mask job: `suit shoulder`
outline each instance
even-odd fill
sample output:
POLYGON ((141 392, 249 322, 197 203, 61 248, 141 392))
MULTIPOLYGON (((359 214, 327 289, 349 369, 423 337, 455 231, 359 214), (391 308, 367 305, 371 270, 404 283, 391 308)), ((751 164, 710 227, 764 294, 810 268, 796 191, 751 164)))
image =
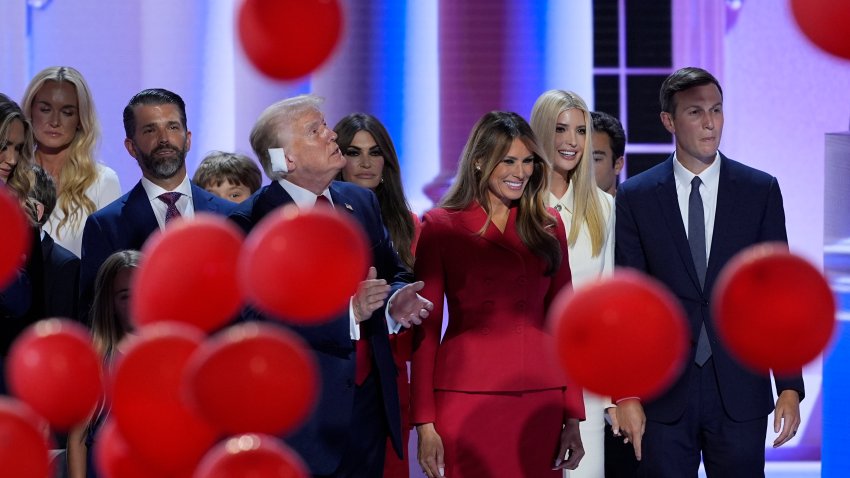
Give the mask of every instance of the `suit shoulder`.
POLYGON ((205 210, 227 214, 237 205, 230 201, 221 198, 205 190, 194 184, 192 184, 192 191, 194 195, 198 195, 201 200, 200 204, 207 206, 202 209, 205 210))
POLYGON ((667 160, 644 171, 628 178, 628 179, 618 186, 618 194, 623 191, 628 192, 634 192, 646 190, 652 188, 667 175, 672 173, 672 155, 667 160))
POLYGON ((739 180, 747 181, 755 184, 768 185, 776 181, 776 178, 772 175, 766 172, 736 161, 724 156, 723 159, 723 166, 727 167, 731 176, 739 180))

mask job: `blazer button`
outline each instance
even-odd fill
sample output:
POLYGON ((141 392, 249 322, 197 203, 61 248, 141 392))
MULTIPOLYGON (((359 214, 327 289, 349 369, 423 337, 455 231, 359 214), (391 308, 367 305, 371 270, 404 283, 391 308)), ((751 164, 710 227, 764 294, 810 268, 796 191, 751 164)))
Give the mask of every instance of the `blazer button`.
POLYGON ((481 335, 489 335, 490 331, 488 327, 482 327, 480 330, 481 335))
POLYGON ((517 334, 519 335, 523 333, 523 326, 519 325, 517 326, 515 326, 515 334, 517 334))

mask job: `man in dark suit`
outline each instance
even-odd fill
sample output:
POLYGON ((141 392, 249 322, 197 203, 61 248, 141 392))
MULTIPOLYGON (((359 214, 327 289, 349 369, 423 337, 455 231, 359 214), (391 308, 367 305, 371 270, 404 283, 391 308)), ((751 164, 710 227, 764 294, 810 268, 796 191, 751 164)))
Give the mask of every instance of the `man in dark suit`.
POLYGON ((43 227, 56 205, 56 191, 54 182, 50 175, 42 168, 34 165, 33 170, 34 181, 29 193, 29 197, 35 208, 35 218, 41 237, 40 241, 43 261, 44 275, 44 317, 62 317, 74 319, 78 319, 78 285, 80 266, 80 259, 74 254, 54 241, 50 235, 44 231, 43 227))
MULTIPOLYGON (((412 276, 403 266, 391 246, 375 195, 370 191, 352 184, 333 181, 346 162, 336 143, 336 135, 326 124, 320 109, 321 99, 307 95, 280 101, 263 111, 251 133, 251 144, 272 182, 237 207, 230 217, 248 233, 268 213, 286 204, 294 204, 301 209, 309 209, 319 202, 329 202, 341 214, 349 214, 363 227, 371 246, 373 266, 352 299, 350 310, 322 325, 311 327, 293 327, 310 345, 320 369, 321 393, 314 413, 300 429, 285 439, 301 455, 314 476, 381 478, 385 446, 389 435, 399 456, 403 453, 395 368, 387 334, 421 322, 433 305, 415 293, 422 288, 422 283, 408 284, 412 276), (392 291, 388 307, 383 303, 392 291)), ((246 318, 261 318, 259 314, 248 312, 246 318)))
POLYGON ((98 269, 110 254, 123 249, 139 249, 153 232, 164 228, 167 222, 178 217, 190 218, 200 211, 227 215, 235 204, 212 195, 191 183, 186 173, 185 157, 191 146, 191 133, 187 128, 185 104, 179 95, 164 89, 147 89, 133 96, 123 112, 123 118, 126 137, 124 143, 128 152, 138 163, 143 177, 129 192, 90 216, 86 222, 83 237, 80 279, 82 315, 87 317, 93 296, 93 286, 98 269))
MULTIPOLYGON (((706 70, 688 67, 671 74, 661 86, 661 120, 667 130, 675 136, 676 152, 665 162, 622 183, 616 198, 616 264, 646 272, 667 286, 683 305, 690 327, 693 349, 678 380, 662 395, 645 403, 633 398, 619 399, 617 412, 621 429, 634 445, 635 455, 641 461, 637 476, 656 477, 696 476, 701 455, 709 477, 764 477, 767 418, 774 406, 770 378, 747 370, 737 362, 718 339, 711 312, 712 289, 721 270, 737 252, 760 242, 787 240, 781 194, 776 178, 730 159, 718 151, 724 121, 721 86, 706 70)), ((799 374, 775 378, 778 397, 775 406, 774 432, 779 433, 773 444, 777 448, 793 437, 800 424, 799 402, 804 397, 803 377, 799 374)))

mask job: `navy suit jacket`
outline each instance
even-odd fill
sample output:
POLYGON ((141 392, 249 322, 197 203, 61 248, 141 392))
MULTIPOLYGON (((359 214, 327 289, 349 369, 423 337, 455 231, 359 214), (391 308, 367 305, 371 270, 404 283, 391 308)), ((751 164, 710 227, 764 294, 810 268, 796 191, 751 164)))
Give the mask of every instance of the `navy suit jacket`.
MULTIPOLYGON (((291 326, 311 347, 320 370, 321 392, 318 404, 305 424, 293 434, 287 437, 287 441, 307 463, 312 474, 325 475, 336 470, 347 446, 346 439, 350 425, 355 395, 355 351, 350 335, 350 318, 347 312, 324 324, 310 327, 291 326)), ((396 290, 413 279, 411 274, 404 268, 393 249, 383 224, 377 198, 371 191, 349 183, 334 181, 329 188, 336 211, 347 211, 364 228, 373 254, 373 264, 377 269, 379 277, 385 279, 396 290)), ((383 307, 374 313, 371 318, 360 323, 361 340, 368 340, 372 348, 376 373, 380 382, 383 404, 393 444, 400 457, 402 452, 400 414, 396 379, 397 373, 390 348, 383 307)), ((246 201, 238 205, 230 217, 247 233, 270 212, 283 205, 294 202, 291 197, 277 181, 261 189, 246 201)), ((248 309, 244 315, 246 319, 262 319, 261 315, 248 309)))
MULTIPOLYGON (((94 292, 94 282, 99 268, 112 253, 128 249, 140 250, 150 235, 160 229, 147 195, 139 181, 129 192, 89 216, 86 222, 83 235, 80 277, 80 316, 87 319, 94 292)), ((235 204, 220 198, 191 183, 194 213, 205 212, 226 215, 232 210, 235 204)))
MULTIPOLYGON (((767 416, 773 409, 774 403, 769 377, 750 372, 733 359, 717 335, 711 314, 710 299, 719 273, 734 255, 754 244, 771 241, 787 242, 783 204, 780 189, 776 178, 730 159, 720 154, 719 185, 713 234, 703 291, 699 284, 677 199, 672 156, 662 163, 624 182, 618 189, 616 197, 616 234, 615 261, 617 265, 638 269, 661 281, 678 298, 686 313, 690 329, 692 344, 696 344, 702 321, 706 325, 723 405, 729 416, 738 422, 767 416)), ((687 401, 690 364, 694 362, 695 347, 692 347, 684 372, 668 391, 653 401, 644 404, 647 417, 655 421, 672 423, 683 414, 687 401)), ((775 377, 778 391, 789 389, 797 390, 802 400, 804 392, 801 372, 783 377, 775 377)))
POLYGON ((63 317, 78 320, 78 311, 80 259, 74 254, 54 241, 50 235, 46 233, 41 241, 41 245, 44 267, 44 295, 45 305, 44 312, 46 317, 63 317))

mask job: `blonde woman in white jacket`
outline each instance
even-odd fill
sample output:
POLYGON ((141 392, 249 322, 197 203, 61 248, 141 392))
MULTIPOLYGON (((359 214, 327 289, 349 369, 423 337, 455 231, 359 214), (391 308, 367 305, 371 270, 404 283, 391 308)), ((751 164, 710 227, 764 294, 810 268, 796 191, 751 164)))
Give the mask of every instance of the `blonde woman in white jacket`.
MULTIPOLYGON (((569 91, 551 90, 542 94, 536 101, 531 114, 531 125, 540 144, 552 165, 548 203, 560 213, 566 228, 573 288, 577 289, 612 273, 614 260, 614 202, 612 197, 597 187, 594 175, 591 134, 592 122, 588 107, 581 97, 569 91)), ((585 455, 577 470, 564 472, 570 478, 595 478, 604 476, 604 430, 606 409, 613 406, 609 398, 600 397, 585 391, 586 420, 579 425, 585 455)))

